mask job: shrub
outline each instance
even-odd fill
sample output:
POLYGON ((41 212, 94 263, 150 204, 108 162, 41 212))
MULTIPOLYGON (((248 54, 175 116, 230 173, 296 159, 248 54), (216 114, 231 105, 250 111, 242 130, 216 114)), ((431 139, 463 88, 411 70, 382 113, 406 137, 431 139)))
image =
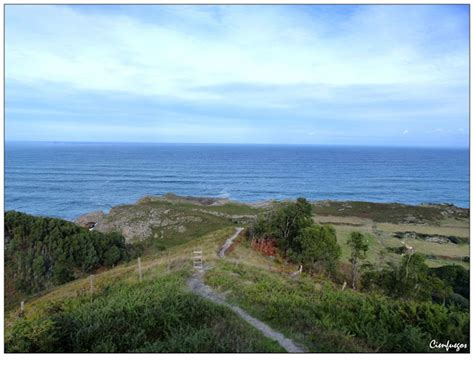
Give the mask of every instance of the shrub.
POLYGON ((309 271, 319 272, 326 271, 334 273, 337 262, 341 254, 341 250, 337 242, 335 229, 331 226, 327 226, 313 225, 302 230, 297 239, 302 249, 300 259, 309 271))

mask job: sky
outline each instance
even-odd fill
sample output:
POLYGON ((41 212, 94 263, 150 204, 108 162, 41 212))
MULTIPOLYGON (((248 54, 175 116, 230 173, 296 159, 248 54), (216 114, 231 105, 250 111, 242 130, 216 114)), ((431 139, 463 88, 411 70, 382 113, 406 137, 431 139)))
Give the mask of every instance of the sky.
POLYGON ((460 147, 469 146, 469 5, 355 5, 209 6, 162 5, 140 6, 58 5, 5 5, 5 137, 7 141, 172 142, 187 143, 237 143, 460 147))

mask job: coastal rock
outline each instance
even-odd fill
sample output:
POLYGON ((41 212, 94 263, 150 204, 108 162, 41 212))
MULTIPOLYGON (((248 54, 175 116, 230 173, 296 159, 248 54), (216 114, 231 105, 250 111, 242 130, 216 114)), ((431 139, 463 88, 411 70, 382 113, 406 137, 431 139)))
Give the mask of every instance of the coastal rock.
POLYGON ((75 223, 80 226, 90 228, 90 225, 99 223, 104 220, 105 214, 103 211, 93 211, 95 212, 88 213, 81 216, 77 218, 74 222, 75 223))

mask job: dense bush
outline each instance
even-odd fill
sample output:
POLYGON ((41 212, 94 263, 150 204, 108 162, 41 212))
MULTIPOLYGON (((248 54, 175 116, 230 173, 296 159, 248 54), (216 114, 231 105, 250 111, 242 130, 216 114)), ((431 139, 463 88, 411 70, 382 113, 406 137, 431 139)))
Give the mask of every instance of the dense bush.
POLYGON ((279 345, 266 338, 227 309, 184 291, 183 286, 184 275, 169 275, 153 281, 146 281, 142 283, 122 283, 112 286, 90 301, 88 296, 79 297, 62 303, 51 303, 45 307, 43 311, 30 317, 19 318, 6 334, 5 347, 6 352, 266 352, 283 351, 279 345))
POLYGON ((300 261, 305 265, 307 271, 308 270, 318 272, 322 272, 326 271, 334 273, 336 268, 336 263, 341 254, 341 249, 337 242, 335 229, 331 226, 326 225, 322 226, 318 225, 314 225, 302 229, 297 239, 301 247, 300 261))
POLYGON ((6 277, 14 281, 15 288, 25 293, 31 293, 39 291, 50 286, 65 283, 84 273, 88 273, 101 266, 111 266, 123 260, 127 260, 132 254, 131 248, 125 244, 124 238, 119 234, 115 233, 107 234, 87 230, 72 223, 59 219, 32 216, 20 212, 10 211, 5 213, 5 265, 6 277))
POLYGON ((414 254, 410 255, 404 255, 400 264, 391 264, 380 270, 374 270, 366 272, 362 278, 363 290, 376 290, 384 293, 394 298, 413 299, 424 301, 433 299, 438 302, 445 302, 452 292, 451 286, 433 274, 425 263, 425 257, 420 254, 414 254))
POLYGON ((452 287, 453 291, 458 294, 469 300, 470 295, 469 282, 469 272, 470 271, 459 265, 449 265, 436 268, 430 268, 429 274, 437 277, 452 287))

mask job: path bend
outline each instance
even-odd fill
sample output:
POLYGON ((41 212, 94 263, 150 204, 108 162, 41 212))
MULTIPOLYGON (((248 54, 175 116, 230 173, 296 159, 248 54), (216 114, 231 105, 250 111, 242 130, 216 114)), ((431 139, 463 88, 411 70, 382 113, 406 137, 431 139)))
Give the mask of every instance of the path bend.
POLYGON ((231 246, 233 242, 243 230, 245 228, 239 227, 238 228, 237 226, 236 231, 231 237, 229 237, 221 247, 218 252, 218 256, 222 258, 225 256, 225 253, 229 248, 231 246))
MULTIPOLYGON (((281 333, 274 330, 266 324, 255 318, 239 307, 226 301, 224 297, 215 291, 209 286, 204 283, 202 279, 204 274, 203 269, 195 272, 193 276, 188 279, 187 286, 192 292, 200 296, 217 304, 222 305, 227 307, 248 323, 259 331, 265 336, 278 342, 287 352, 294 353, 299 353, 306 352, 302 347, 298 345, 290 339, 286 337, 281 333)), ((227 239, 218 252, 218 256, 222 258, 225 256, 225 253, 237 236, 241 233, 244 228, 238 227, 233 235, 227 239)))

